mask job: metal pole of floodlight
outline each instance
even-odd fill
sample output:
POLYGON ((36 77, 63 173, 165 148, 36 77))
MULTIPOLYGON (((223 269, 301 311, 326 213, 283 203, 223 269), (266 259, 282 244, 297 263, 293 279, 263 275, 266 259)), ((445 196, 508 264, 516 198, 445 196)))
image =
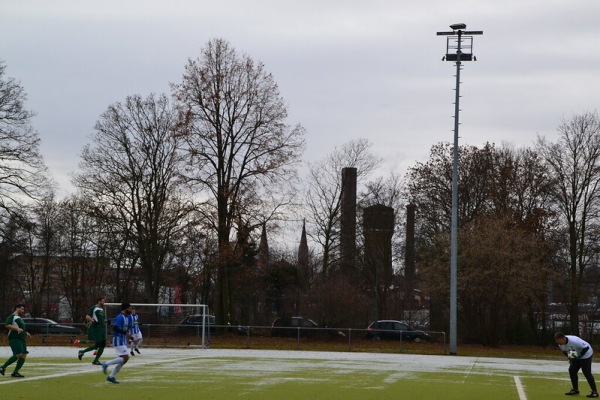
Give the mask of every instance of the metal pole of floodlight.
POLYGON ((462 61, 471 61, 476 60, 472 53, 472 49, 473 35, 481 35, 484 31, 466 31, 466 25, 462 23, 450 25, 452 32, 437 32, 437 35, 447 36, 447 48, 446 55, 441 59, 444 61, 454 61, 456 66, 455 106, 454 121, 454 140, 452 174, 452 204, 451 227, 450 282, 450 321, 449 344, 449 353, 453 355, 457 355, 457 273, 458 267, 457 262, 458 248, 457 244, 458 222, 458 151, 459 123, 460 75, 462 61), (453 54, 451 50, 457 50, 453 54))

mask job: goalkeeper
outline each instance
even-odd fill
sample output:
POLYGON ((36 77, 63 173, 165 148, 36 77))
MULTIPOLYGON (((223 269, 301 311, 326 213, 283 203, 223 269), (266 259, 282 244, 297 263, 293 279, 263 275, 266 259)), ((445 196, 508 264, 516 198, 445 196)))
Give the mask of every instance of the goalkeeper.
POLYGON ((566 335, 560 331, 555 334, 555 341, 563 352, 569 359, 569 373, 572 385, 572 389, 564 395, 579 395, 578 382, 578 372, 581 369, 592 391, 593 392, 585 397, 592 398, 599 398, 594 377, 592 374, 591 369, 593 350, 590 344, 577 336, 571 335, 566 335))
POLYGON ((83 354, 89 351, 95 350, 95 357, 91 364, 97 365, 101 365, 99 359, 103 353, 106 343, 106 337, 105 314, 104 309, 105 301, 105 297, 99 297, 96 304, 90 308, 86 316, 86 325, 88 328, 88 337, 94 341, 94 344, 78 352, 78 359, 82 360, 83 354))

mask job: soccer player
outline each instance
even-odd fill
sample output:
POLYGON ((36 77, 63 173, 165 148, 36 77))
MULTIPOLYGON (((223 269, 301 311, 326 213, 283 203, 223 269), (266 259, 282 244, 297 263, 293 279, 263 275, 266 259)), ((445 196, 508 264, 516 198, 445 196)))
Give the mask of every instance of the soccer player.
POLYGON ((0 374, 5 375, 6 368, 14 362, 17 361, 15 368, 10 376, 20 378, 25 377, 19 373, 19 371, 25 362, 28 353, 26 343, 26 338, 31 336, 26 330, 25 324, 21 316, 24 314, 25 308, 24 304, 18 304, 13 307, 13 312, 7 319, 4 326, 9 330, 8 337, 9 344, 14 355, 8 359, 0 368, 0 374))
POLYGON ((129 325, 130 321, 129 315, 131 314, 130 303, 121 303, 121 313, 116 316, 113 323, 113 346, 117 355, 115 359, 102 363, 102 370, 105 375, 108 371, 108 366, 112 365, 116 365, 115 367, 107 378, 107 381, 117 384, 120 382, 116 380, 115 376, 129 359, 129 355, 127 343, 131 336, 128 331, 130 327, 129 325))
POLYGON ((593 350, 590 344, 577 336, 571 335, 566 335, 560 331, 555 334, 555 341, 563 352, 569 359, 569 373, 572 384, 572 389, 564 395, 579 395, 578 382, 578 371, 581 369, 591 389, 591 394, 587 395, 588 398, 599 398, 594 377, 591 370, 593 350))
POLYGON ((88 347, 78 352, 78 359, 82 360, 83 354, 89 351, 95 350, 95 357, 91 364, 97 365, 101 365, 99 360, 106 346, 106 338, 105 315, 104 309, 105 301, 105 297, 98 297, 95 305, 91 307, 86 315, 86 319, 88 334, 88 338, 94 341, 94 343, 88 347))
POLYGON ((143 339, 140 327, 139 321, 139 317, 136 313, 135 309, 132 305, 131 309, 130 320, 130 325, 131 327, 129 332, 131 336, 131 345, 130 352, 131 356, 135 356, 134 350, 140 355, 139 347, 141 346, 143 339))

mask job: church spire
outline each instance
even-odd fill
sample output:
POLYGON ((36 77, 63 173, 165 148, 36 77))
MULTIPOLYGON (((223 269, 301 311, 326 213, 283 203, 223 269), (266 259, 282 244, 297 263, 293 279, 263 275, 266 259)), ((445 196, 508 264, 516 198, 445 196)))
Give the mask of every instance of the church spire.
POLYGON ((305 225, 305 221, 304 219, 298 252, 297 267, 300 274, 304 276, 308 273, 309 265, 309 252, 307 242, 307 237, 305 225))
POLYGON ((263 223, 261 237, 258 249, 258 255, 257 266, 259 270, 265 270, 269 263, 269 249, 266 230, 266 223, 263 223))

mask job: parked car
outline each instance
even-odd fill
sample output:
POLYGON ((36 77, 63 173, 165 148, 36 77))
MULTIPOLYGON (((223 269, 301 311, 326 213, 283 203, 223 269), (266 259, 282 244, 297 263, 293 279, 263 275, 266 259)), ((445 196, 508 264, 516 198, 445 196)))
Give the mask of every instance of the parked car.
POLYGON ((347 336, 342 332, 335 329, 328 329, 325 327, 321 327, 314 321, 310 319, 301 317, 278 317, 273 322, 271 328, 271 336, 280 337, 295 337, 316 336, 327 338, 343 337, 347 336))
POLYGON ((61 324, 51 319, 43 318, 22 318, 25 323, 27 332, 34 334, 57 334, 72 335, 76 336, 81 334, 81 329, 73 326, 61 324))
POLYGON ((301 317, 277 317, 272 323, 271 332, 271 336, 278 337, 297 337, 298 335, 303 336, 314 334, 319 325, 313 320, 301 317))
POLYGON ((423 331, 413 329, 406 323, 395 320, 380 320, 371 323, 367 328, 366 337, 368 339, 385 339, 402 340, 419 342, 424 341, 431 341, 432 339, 430 335, 423 331))
POLYGON ((211 334, 215 334, 216 328, 216 318, 212 315, 208 315, 197 314, 186 316, 180 323, 177 330, 179 334, 194 334, 199 336, 202 331, 203 324, 207 333, 211 334))

